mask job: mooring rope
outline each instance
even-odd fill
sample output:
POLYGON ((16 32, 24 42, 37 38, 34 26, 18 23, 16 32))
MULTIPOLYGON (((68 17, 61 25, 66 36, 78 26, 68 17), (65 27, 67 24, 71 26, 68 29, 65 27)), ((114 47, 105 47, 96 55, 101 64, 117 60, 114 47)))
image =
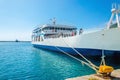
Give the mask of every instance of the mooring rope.
POLYGON ((67 44, 63 38, 62 38, 65 44, 71 48, 84 59, 92 66, 98 69, 99 69, 99 67, 95 65, 89 60, 86 58, 74 48, 68 43, 67 44))
POLYGON ((102 58, 100 66, 101 65, 106 65, 105 60, 104 50, 102 50, 102 55, 101 59, 102 58))
POLYGON ((95 70, 97 73, 97 69, 93 67, 90 65, 88 65, 90 64, 86 62, 75 57, 66 52, 59 48, 55 46, 58 50, 67 55, 75 59, 83 64, 84 64, 95 70))
MULTIPOLYGON (((95 69, 98 68, 93 64, 88 63, 75 57, 66 52, 54 45, 53 46, 61 52, 69 56, 82 63, 83 64, 87 65, 88 66, 97 72, 99 70, 95 69)), ((51 43, 49 40, 47 41, 50 43, 51 43)), ((79 52, 79 54, 80 54, 80 53, 79 52)))

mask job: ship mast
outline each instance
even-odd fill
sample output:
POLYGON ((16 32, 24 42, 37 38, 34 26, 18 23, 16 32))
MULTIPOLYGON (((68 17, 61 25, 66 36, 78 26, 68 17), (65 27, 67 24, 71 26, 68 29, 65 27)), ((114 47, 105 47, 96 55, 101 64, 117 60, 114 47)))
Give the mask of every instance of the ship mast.
POLYGON ((54 17, 53 19, 50 19, 52 22, 54 26, 56 23, 56 18, 54 17))
POLYGON ((120 10, 120 5, 116 6, 116 4, 112 4, 112 9, 111 10, 112 14, 107 26, 107 29, 109 29, 113 21, 114 16, 116 13, 116 19, 117 27, 120 28, 119 16, 120 10))

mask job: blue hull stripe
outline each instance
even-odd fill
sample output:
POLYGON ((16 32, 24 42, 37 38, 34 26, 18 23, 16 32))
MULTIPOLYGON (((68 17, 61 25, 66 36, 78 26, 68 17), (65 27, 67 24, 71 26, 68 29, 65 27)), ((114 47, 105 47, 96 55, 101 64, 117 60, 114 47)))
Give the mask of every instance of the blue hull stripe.
MULTIPOLYGON (((78 52, 84 55, 90 55, 94 56, 101 55, 102 51, 103 50, 98 49, 94 49, 80 48, 75 48, 78 52)), ((52 46, 41 45, 33 44, 33 46, 37 48, 49 50, 54 51, 60 52, 56 47, 52 46)), ((57 48, 61 49, 66 52, 73 55, 78 55, 72 48, 68 47, 59 47, 57 48)), ((111 51, 105 50, 104 53, 105 51, 105 55, 111 55, 117 52, 118 54, 118 51, 111 51)), ((120 52, 119 51, 119 53, 120 53, 120 52)))

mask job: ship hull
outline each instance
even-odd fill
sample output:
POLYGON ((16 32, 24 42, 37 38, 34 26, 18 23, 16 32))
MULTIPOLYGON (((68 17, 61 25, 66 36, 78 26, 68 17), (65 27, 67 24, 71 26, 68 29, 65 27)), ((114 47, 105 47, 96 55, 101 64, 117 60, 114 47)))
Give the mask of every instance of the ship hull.
POLYGON ((44 39, 44 41, 38 42, 32 42, 33 46, 41 49, 45 49, 54 51, 61 52, 59 49, 63 50, 63 51, 73 55, 78 55, 72 48, 76 49, 78 52, 84 55, 90 55, 92 56, 101 55, 102 51, 103 50, 104 50, 106 55, 111 55, 116 53, 120 53, 120 39, 118 35, 120 35, 120 29, 116 28, 114 29, 104 30, 92 33, 84 34, 71 37, 67 37, 63 38, 62 37, 58 38, 48 39, 44 39))
MULTIPOLYGON (((78 53, 71 48, 69 47, 57 47, 57 48, 54 46, 38 45, 35 45, 37 44, 33 45, 35 48, 47 50, 52 51, 64 53, 59 50, 61 50, 69 54, 74 55, 80 55, 78 53)), ((81 54, 87 56, 101 56, 102 54, 102 50, 100 49, 94 49, 80 48, 73 48, 76 50, 81 54)), ((108 56, 110 56, 116 54, 120 54, 120 51, 106 50, 104 50, 104 54, 108 56)))

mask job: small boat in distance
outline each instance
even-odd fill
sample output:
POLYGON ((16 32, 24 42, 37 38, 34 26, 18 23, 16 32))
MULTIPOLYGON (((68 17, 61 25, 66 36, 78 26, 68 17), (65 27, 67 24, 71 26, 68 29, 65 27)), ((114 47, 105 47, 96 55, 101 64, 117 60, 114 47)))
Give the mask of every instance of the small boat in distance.
POLYGON ((19 42, 20 41, 16 39, 15 42, 19 42))
POLYGON ((115 53, 119 53, 120 55, 120 24, 119 17, 120 9, 117 8, 113 6, 111 10, 112 14, 110 19, 108 23, 106 28, 102 30, 94 32, 88 33, 83 33, 83 29, 80 29, 78 33, 77 27, 73 26, 65 25, 60 25, 56 24, 56 20, 54 18, 53 20, 53 24, 48 24, 42 25, 33 30, 32 35, 32 45, 37 48, 45 49, 55 51, 62 52, 59 50, 61 50, 70 54, 77 55, 77 54, 73 49, 73 48, 79 52, 84 55, 93 55, 91 56, 97 55, 101 55, 102 50, 104 50, 105 55, 110 55, 115 53), (115 14, 116 16, 116 21, 117 22, 113 21, 114 17, 115 14))

